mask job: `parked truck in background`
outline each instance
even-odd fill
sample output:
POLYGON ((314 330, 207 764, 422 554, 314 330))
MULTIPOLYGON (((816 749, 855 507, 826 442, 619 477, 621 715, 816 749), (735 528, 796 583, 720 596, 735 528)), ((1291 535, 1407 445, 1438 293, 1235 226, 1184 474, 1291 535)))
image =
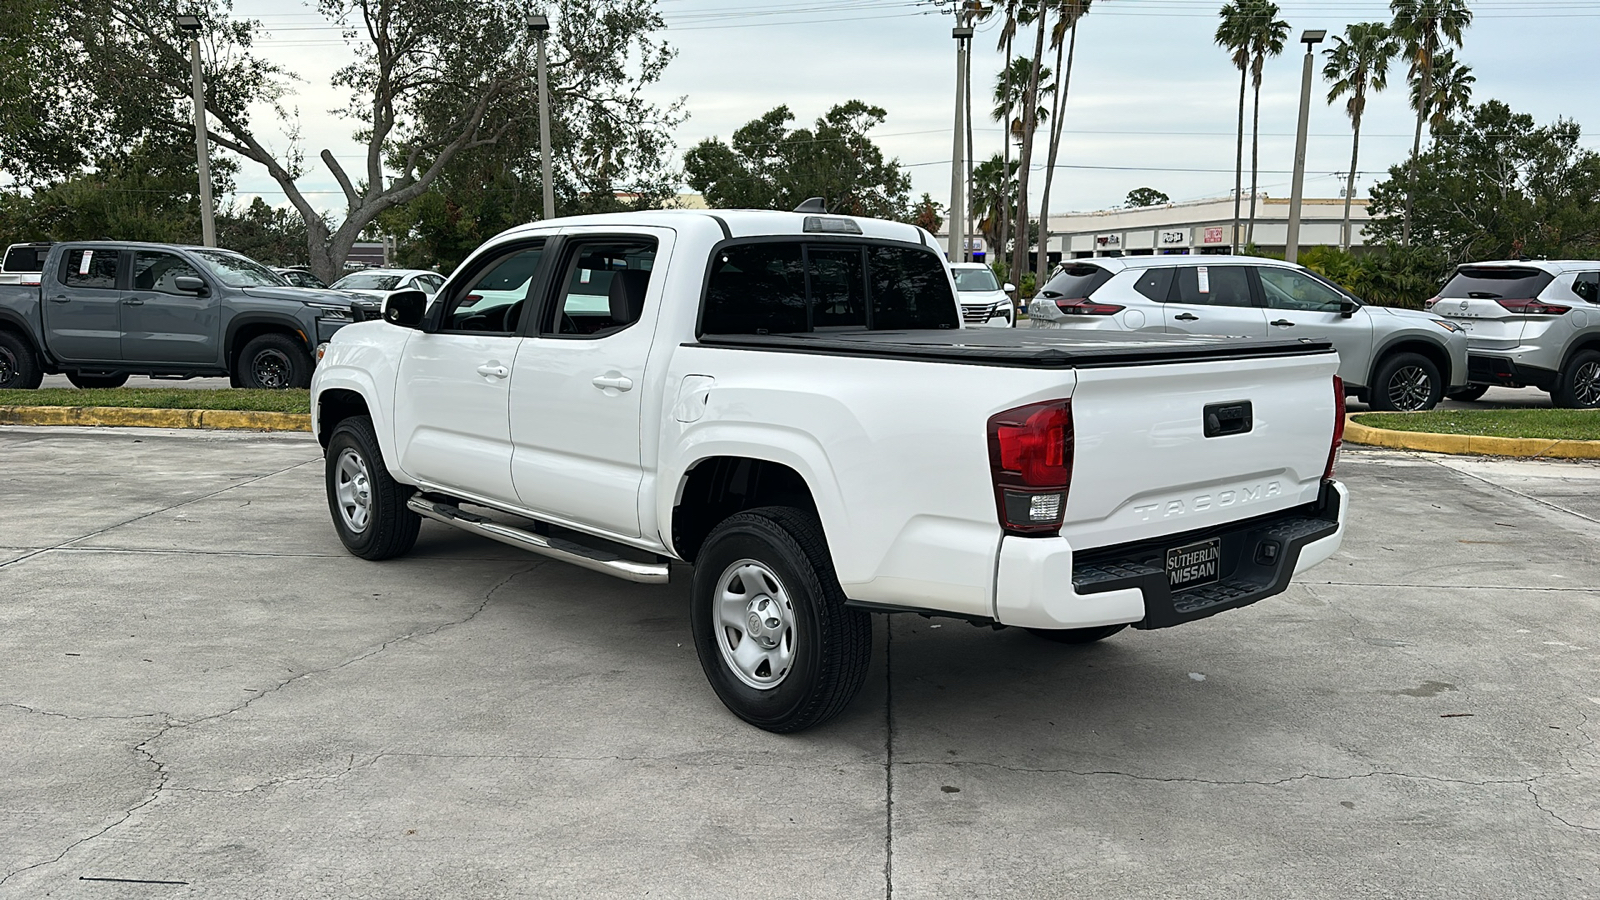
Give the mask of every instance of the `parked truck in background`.
POLYGON ((1347 492, 1332 476, 1344 424, 1337 356, 1327 342, 965 328, 949 269, 925 230, 878 220, 756 211, 661 211, 552 220, 511 230, 482 246, 456 270, 431 304, 420 291, 389 296, 383 320, 346 327, 330 343, 312 384, 314 431, 326 450, 326 494, 333 525, 348 551, 374 561, 408 553, 424 518, 634 582, 665 582, 675 562, 693 565, 690 626, 701 663, 718 697, 739 717, 769 731, 798 731, 839 713, 864 683, 871 647, 870 612, 913 612, 1023 628, 1064 644, 1100 640, 1123 629, 1179 626, 1271 597, 1341 544, 1347 492))
POLYGON ((36 388, 45 374, 64 373, 78 387, 115 387, 134 374, 161 377, 229 376, 236 387, 281 388, 309 386, 316 348, 343 326, 378 313, 378 306, 340 293, 295 288, 267 268, 239 254, 214 248, 119 242, 68 242, 49 245, 35 284, 0 285, 0 388, 36 388))

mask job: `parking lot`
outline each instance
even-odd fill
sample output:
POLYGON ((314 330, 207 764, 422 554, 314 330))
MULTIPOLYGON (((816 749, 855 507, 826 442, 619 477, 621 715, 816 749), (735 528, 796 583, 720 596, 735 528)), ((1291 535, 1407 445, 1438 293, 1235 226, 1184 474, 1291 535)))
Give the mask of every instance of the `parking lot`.
POLYGON ((1345 549, 1275 599, 1182 628, 1121 634, 1097 646, 1061 647, 1022 633, 909 616, 876 619, 874 671, 862 695, 840 720, 794 737, 750 729, 725 711, 705 683, 687 628, 686 569, 666 589, 626 584, 426 523, 413 556, 377 565, 345 555, 327 520, 319 447, 307 436, 0 428, 0 755, 0 897, 807 897, 1068 896, 1203 897, 1600 897, 1600 467, 1347 450, 1340 470, 1354 498, 1345 549))

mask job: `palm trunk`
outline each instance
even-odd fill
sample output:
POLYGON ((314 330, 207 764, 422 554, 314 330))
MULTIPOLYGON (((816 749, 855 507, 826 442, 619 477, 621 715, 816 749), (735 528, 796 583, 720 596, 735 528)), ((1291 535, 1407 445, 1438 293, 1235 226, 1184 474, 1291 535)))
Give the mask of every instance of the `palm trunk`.
POLYGON ((1252 163, 1251 194, 1246 235, 1246 245, 1254 245, 1253 233, 1256 217, 1259 164, 1259 115, 1260 105, 1259 100, 1261 84, 1258 77, 1254 82, 1254 96, 1252 120, 1252 163))
POLYGON ((1357 110, 1353 118, 1353 143, 1350 170, 1348 174, 1341 235, 1341 249, 1348 252, 1351 245, 1351 213, 1359 154, 1359 140, 1362 108, 1364 107, 1364 97, 1358 92, 1356 99, 1357 110))
POLYGON ((1039 216, 1040 222, 1040 243, 1036 258, 1036 287, 1044 285, 1049 269, 1048 241, 1050 236, 1048 219, 1051 193, 1063 128, 1062 116, 1069 87, 1075 46, 1076 24, 1076 20, 1071 25, 1065 69, 1062 68, 1062 47, 1058 44, 1056 57, 1058 77, 1058 88, 1053 104, 1047 166, 1039 216))
MULTIPOLYGON (((1011 131, 1013 107, 1008 96, 1005 119, 1003 123, 1003 162, 1001 174, 1005 191, 1009 192, 1011 183, 1010 172, 1011 131)), ((1009 197, 1002 196, 1001 210, 997 244, 998 258, 1004 259, 1008 239, 1012 204, 1009 197)), ((1013 54, 1012 43, 1008 42, 1006 47, 1005 68, 1005 76, 1008 82, 1013 54)), ((1010 88, 1008 83, 1006 89, 1009 95, 1010 88)))
POLYGON ((1238 252, 1237 240, 1239 235, 1241 216, 1242 186, 1242 173, 1244 122, 1248 71, 1247 67, 1241 67, 1241 82, 1239 102, 1236 155, 1236 172, 1232 229, 1229 236, 1230 252, 1238 252))
POLYGON ((1035 48, 1033 53, 1030 77, 1024 96, 1022 115, 1022 141, 1019 153, 1017 235, 1014 241, 1010 264, 1020 296, 1022 285, 1021 275, 1027 262, 1029 221, 1028 210, 1028 187, 1038 104, 1038 91, 1046 29, 1046 0, 1040 0, 1037 13, 1038 23, 1035 48))
POLYGON ((1417 171, 1417 158, 1420 153, 1420 143, 1427 110, 1427 97, 1431 87, 1431 50, 1429 50, 1427 63, 1422 68, 1422 80, 1419 98, 1412 156, 1409 162, 1408 183, 1403 218, 1402 245, 1408 248, 1411 244, 1413 199, 1416 187, 1417 171))

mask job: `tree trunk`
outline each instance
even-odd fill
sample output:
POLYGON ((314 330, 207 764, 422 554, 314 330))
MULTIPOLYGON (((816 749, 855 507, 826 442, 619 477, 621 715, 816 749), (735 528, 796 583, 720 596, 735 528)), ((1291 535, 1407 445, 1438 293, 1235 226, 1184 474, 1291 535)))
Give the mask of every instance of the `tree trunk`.
POLYGON ((1040 0, 1037 13, 1038 25, 1029 81, 1024 96, 1022 115, 1022 141, 1019 154, 1017 213, 1017 229, 1011 256, 1010 268, 1020 297, 1022 286, 1022 274, 1027 263, 1029 222, 1028 209, 1028 187, 1038 104, 1038 92, 1047 22, 1046 0, 1040 0))
POLYGON ((1351 245, 1351 213, 1359 155, 1359 138, 1362 113, 1364 108, 1364 92, 1358 89, 1356 100, 1356 109, 1353 119, 1353 143, 1350 170, 1348 174, 1341 235, 1341 249, 1348 252, 1351 245))
POLYGON ((1259 162, 1259 100, 1261 84, 1258 78, 1254 83, 1254 98, 1252 120, 1252 163, 1251 196, 1246 234, 1246 245, 1252 245, 1254 241, 1253 232, 1256 218, 1259 162))
POLYGON ((1240 88, 1236 152, 1236 172, 1232 229, 1229 235, 1230 252, 1238 253, 1238 240, 1241 217, 1243 144, 1248 66, 1241 67, 1241 84, 1240 88))
POLYGON ((1418 99, 1418 106, 1412 155, 1409 163, 1408 182, 1405 205, 1403 214, 1402 245, 1408 248, 1411 244, 1413 196, 1415 192, 1417 180, 1417 158, 1420 153, 1420 143, 1427 110, 1427 97, 1430 89, 1432 54, 1430 49, 1425 51, 1428 57, 1422 68, 1422 79, 1418 99))
POLYGON ((1004 75, 1006 82, 1006 107, 1003 125, 1003 161, 1001 173, 1003 186, 997 244, 995 248, 996 258, 1004 259, 1009 232, 1012 204, 1009 197, 1004 196, 1010 192, 1011 183, 1010 174, 1011 128, 1014 107, 1010 95, 1009 77, 1013 55, 1012 42, 1007 42, 1004 75))
POLYGON ((1044 285, 1049 271, 1048 245, 1050 236, 1048 219, 1051 193, 1063 127, 1062 118, 1066 98, 1070 85, 1077 21, 1071 24, 1065 69, 1062 68, 1062 48, 1058 44, 1056 57, 1058 78, 1058 88, 1054 100, 1046 172, 1040 210, 1040 243, 1036 258, 1036 287, 1044 285))

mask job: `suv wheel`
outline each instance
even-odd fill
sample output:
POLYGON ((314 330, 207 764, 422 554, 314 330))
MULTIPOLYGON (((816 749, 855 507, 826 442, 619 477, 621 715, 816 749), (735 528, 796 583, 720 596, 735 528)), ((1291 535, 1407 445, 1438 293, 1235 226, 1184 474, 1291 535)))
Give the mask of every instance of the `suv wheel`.
POLYGON ((1420 411, 1434 408, 1443 396, 1443 385, 1438 368, 1431 360, 1417 353, 1398 353, 1386 358, 1378 367, 1371 392, 1371 409, 1382 411, 1420 411))
POLYGON ((293 338, 278 332, 257 336, 246 344, 239 356, 236 369, 236 379, 240 387, 264 389, 309 388, 313 362, 305 349, 293 338))
POLYGON ((43 372, 38 359, 27 342, 12 332, 0 331, 0 389, 37 389, 42 382, 43 372))
POLYGON ((129 377, 126 373, 115 375, 88 375, 70 371, 66 376, 70 383, 80 389, 113 388, 121 387, 127 382, 129 377))
POLYGON ((386 468, 371 420, 365 416, 355 416, 341 421, 330 437, 326 452, 325 475, 326 491, 333 524, 342 542, 353 555, 370 560, 381 560, 403 555, 411 549, 418 536, 421 518, 405 505, 413 489, 395 481, 386 468))
POLYGON ((1600 408, 1600 351, 1586 350, 1575 355, 1560 375, 1556 388, 1551 394, 1555 406, 1574 409, 1591 409, 1600 408))
POLYGON ((826 721, 845 709, 864 683, 871 653, 871 622, 868 613, 846 608, 820 526, 812 515, 789 507, 764 507, 731 516, 712 530, 697 557, 692 589, 691 624, 698 657, 715 692, 732 713, 760 728, 777 733, 795 732, 826 721))

